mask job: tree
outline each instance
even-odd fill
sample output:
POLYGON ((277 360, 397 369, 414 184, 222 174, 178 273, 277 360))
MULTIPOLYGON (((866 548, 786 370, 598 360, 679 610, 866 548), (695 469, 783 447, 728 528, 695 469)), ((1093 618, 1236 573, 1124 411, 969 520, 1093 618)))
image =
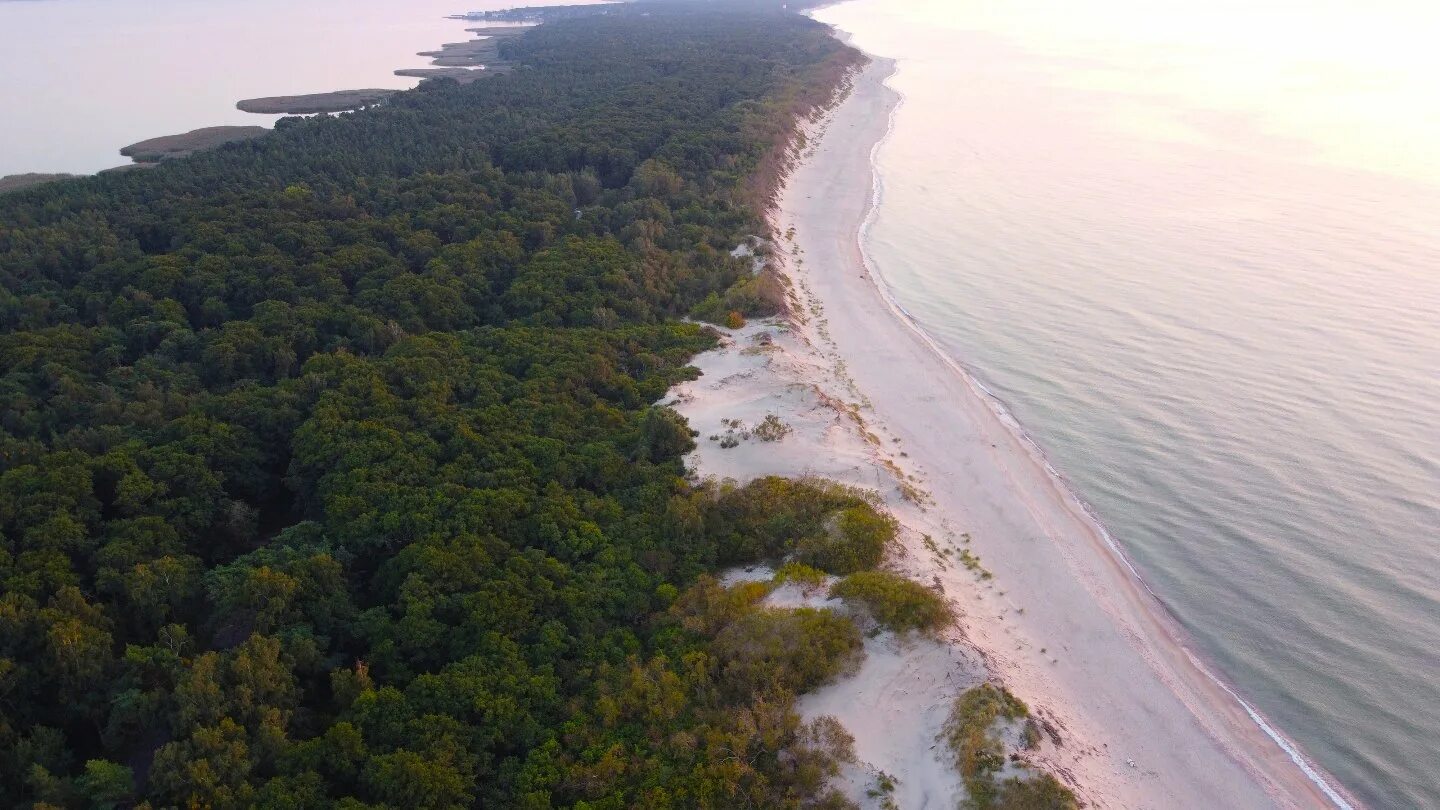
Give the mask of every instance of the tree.
POLYGON ((860 57, 805 17, 742 3, 580 10, 505 41, 503 51, 523 68, 467 85, 433 81, 356 114, 282 120, 271 134, 136 173, 97 176, 0 196, 0 652, 0 794, 16 803, 247 806, 538 806, 593 801, 603 806, 717 804, 739 799, 785 808, 809 801, 825 765, 805 754, 790 691, 823 681, 853 650, 853 632, 837 615, 768 615, 747 595, 717 596, 700 575, 729 561, 790 554, 864 501, 852 493, 789 482, 725 492, 686 481, 680 459, 694 444, 683 418, 656 404, 716 337, 680 316, 702 310, 759 312, 761 284, 729 249, 763 228, 765 191, 801 117, 826 101, 860 57), (119 764, 154 762, 133 788, 119 764), (747 751, 743 769, 725 747, 747 751))
POLYGON ((226 716, 215 725, 197 728, 187 739, 166 744, 156 752, 150 772, 151 791, 157 798, 183 806, 195 804, 223 809, 247 806, 254 792, 249 780, 253 766, 244 728, 226 716))
POLYGON ((392 807, 437 810, 467 806, 471 800, 471 786, 468 779, 445 758, 433 759, 412 751, 400 750, 393 753, 375 757, 365 771, 364 782, 379 802, 392 807))
POLYGON ((133 797, 133 777, 131 769, 106 760, 88 760, 85 765, 84 773, 77 779, 77 788, 86 801, 87 806, 101 810, 109 810, 127 805, 133 797))
POLYGON ((661 463, 682 456, 695 448, 692 432, 683 417, 669 408, 653 407, 646 411, 641 424, 641 434, 637 454, 640 458, 655 463, 661 463))

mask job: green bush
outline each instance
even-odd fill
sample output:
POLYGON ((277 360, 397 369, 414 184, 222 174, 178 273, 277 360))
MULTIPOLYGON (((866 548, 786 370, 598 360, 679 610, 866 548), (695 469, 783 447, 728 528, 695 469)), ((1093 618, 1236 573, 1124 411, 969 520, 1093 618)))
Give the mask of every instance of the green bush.
POLYGON ((711 293, 693 308, 690 313, 693 318, 715 324, 725 323, 729 314, 735 311, 747 316, 768 316, 784 311, 786 307, 786 294, 785 283, 776 271, 767 267, 758 274, 742 276, 721 294, 711 293))
MULTIPOLYGON (((956 700, 945 727, 946 740, 955 755, 957 768, 968 785, 975 780, 988 781, 991 775, 1003 767, 1005 760, 1003 744, 992 732, 992 727, 997 720, 1015 720, 1028 716, 1028 707, 1004 688, 985 683, 966 691, 956 700)), ((972 787, 972 799, 976 792, 972 787)))
POLYGON ((1029 717, 1028 707, 1006 689, 985 683, 966 691, 957 698, 944 729, 945 740, 955 756, 956 766, 969 793, 965 806, 974 810, 1074 810, 1078 805, 1074 794, 1050 774, 1038 773, 1023 778, 1013 776, 997 782, 995 775, 1004 767, 1006 759, 1004 744, 993 729, 997 721, 1015 721, 1029 717))
POLYGON ((825 583, 827 575, 824 571, 796 562, 790 562, 777 569, 772 580, 774 584, 778 585, 792 582, 806 589, 817 588, 825 583))
POLYGON ((727 588, 711 576, 701 575, 692 586, 681 593, 670 609, 669 616, 687 630, 703 636, 713 636, 755 610, 774 587, 770 582, 742 582, 727 588))
POLYGON ((938 629, 952 620, 951 611, 939 594, 907 578, 883 571, 865 571, 852 574, 831 587, 831 595, 862 605, 881 624, 897 632, 938 629))
POLYGON ((802 538, 795 545, 796 558, 805 564, 839 575, 869 569, 879 564, 889 543, 894 538, 897 528, 893 518, 876 510, 867 503, 862 502, 840 512, 824 528, 822 532, 802 538))
POLYGON ((636 455, 641 459, 657 463, 686 454, 695 448, 694 435, 684 417, 670 408, 662 407, 651 407, 645 413, 641 421, 641 435, 636 455))
POLYGON ((856 663, 862 646, 859 630, 850 619, 833 611, 802 608, 791 610, 759 608, 741 616, 717 635, 714 644, 714 652, 723 663, 721 680, 741 694, 779 690, 797 693, 806 691, 827 682, 856 663))
POLYGON ((878 564, 884 545, 894 533, 893 521, 879 514, 860 491, 817 479, 796 480, 767 476, 743 486, 715 486, 713 503, 706 511, 706 532, 717 541, 721 564, 745 564, 785 557, 794 551, 804 564, 834 573, 845 573, 878 564))

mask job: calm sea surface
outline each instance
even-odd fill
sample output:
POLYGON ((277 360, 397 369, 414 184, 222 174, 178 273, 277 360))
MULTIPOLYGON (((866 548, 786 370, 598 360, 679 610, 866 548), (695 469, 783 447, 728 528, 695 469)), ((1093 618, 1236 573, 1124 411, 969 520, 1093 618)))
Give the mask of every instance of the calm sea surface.
POLYGON ((858 0, 817 14, 853 34, 859 47, 900 60, 892 85, 906 97, 877 159, 883 200, 864 246, 902 304, 1009 406, 1106 524, 1210 659, 1269 718, 1366 803, 1383 808, 1440 807, 1440 91, 1440 57, 1429 40, 1440 30, 1440 6, 1375 0, 1317 3, 1070 0, 858 0))
POLYGON ((396 68, 428 66, 429 60, 415 53, 471 38, 464 29, 478 24, 445 19, 445 15, 517 5, 503 0, 0 0, 0 175, 27 172, 89 172, 130 162, 116 150, 136 141, 206 126, 231 124, 270 125, 278 117, 241 113, 233 104, 245 98, 369 87, 412 88, 417 80, 393 76, 396 68))

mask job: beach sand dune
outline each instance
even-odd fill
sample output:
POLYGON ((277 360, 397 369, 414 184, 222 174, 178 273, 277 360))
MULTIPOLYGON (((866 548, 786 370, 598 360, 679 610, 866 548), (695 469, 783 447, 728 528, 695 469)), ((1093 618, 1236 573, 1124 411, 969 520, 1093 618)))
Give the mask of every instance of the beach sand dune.
POLYGON ((858 673, 801 700, 806 715, 836 714, 855 734, 862 767, 896 776, 899 807, 952 807, 959 787, 934 736, 955 693, 988 677, 1003 682, 1055 731, 1061 744, 1047 740, 1035 759, 1076 790, 1088 806, 1106 808, 1235 808, 1332 806, 1324 793, 1185 650, 1182 633, 1021 431, 893 305, 864 262, 858 237, 872 204, 872 150, 885 134, 898 98, 884 83, 894 64, 877 59, 857 75, 848 97, 813 127, 804 155, 786 182, 772 226, 782 237, 771 252, 791 284, 791 316, 727 331, 723 346, 696 359, 703 376, 673 390, 670 400, 701 435, 689 462, 698 474, 742 481, 763 475, 817 475, 877 490, 902 524, 903 546, 890 566, 944 591, 962 617, 941 644, 868 644, 873 660, 858 673), (772 414, 791 429, 780 441, 761 441, 748 430, 772 414))

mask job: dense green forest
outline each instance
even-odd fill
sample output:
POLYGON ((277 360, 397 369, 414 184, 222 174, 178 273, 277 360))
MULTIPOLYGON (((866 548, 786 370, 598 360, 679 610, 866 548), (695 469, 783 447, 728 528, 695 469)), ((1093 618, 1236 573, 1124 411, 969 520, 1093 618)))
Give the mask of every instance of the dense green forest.
POLYGON ((843 807, 823 785, 848 746, 842 729, 799 721, 792 696, 841 672, 861 646, 855 624, 830 611, 766 609, 761 588, 722 588, 706 574, 726 565, 797 553, 810 565, 844 574, 874 564, 893 528, 855 493, 775 479, 732 490, 687 480, 681 459, 693 441, 681 417, 654 405, 713 337, 682 315, 773 310, 776 291, 728 251, 761 223, 796 118, 828 99, 859 56, 807 19, 756 3, 629 6, 549 23, 503 44, 516 72, 464 86, 434 81, 362 113, 282 120, 272 135, 139 172, 65 181, 0 197, 0 797, 6 805, 69 807, 843 807))

